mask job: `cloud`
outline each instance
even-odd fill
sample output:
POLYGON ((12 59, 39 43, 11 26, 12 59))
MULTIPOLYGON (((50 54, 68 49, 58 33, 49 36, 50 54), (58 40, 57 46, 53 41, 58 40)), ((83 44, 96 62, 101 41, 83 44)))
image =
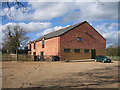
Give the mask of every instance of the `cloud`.
POLYGON ((3 31, 9 24, 10 26, 19 25, 27 31, 30 32, 37 32, 44 29, 48 28, 52 25, 51 24, 50 22, 33 22, 27 23, 27 24, 23 22, 18 22, 20 23, 8 23, 2 26, 3 27, 3 31))
MULTIPOLYGON (((22 11, 23 8, 20 8, 16 10, 15 7, 12 7, 10 11, 9 13, 8 11, 8 18, 12 19, 13 18, 15 20, 21 21, 26 20, 30 21, 31 20, 37 21, 39 20, 43 21, 44 20, 50 20, 57 17, 63 16, 70 11, 74 9, 74 7, 69 7, 73 4, 72 3, 56 2, 28 2, 28 6, 30 7, 27 7, 27 10, 24 14, 22 11)), ((3 11, 3 15, 5 11, 6 12, 7 12, 7 8, 5 8, 1 11, 3 11)))
POLYGON ((90 3, 81 3, 77 2, 76 5, 77 9, 81 9, 79 11, 69 14, 64 17, 63 18, 61 21, 62 22, 78 21, 85 21, 83 20, 92 21, 96 21, 100 20, 98 21, 105 20, 117 20, 118 18, 118 3, 116 2, 111 2, 113 3, 107 2, 106 3, 104 2, 102 6, 100 3, 94 3, 96 2, 92 3, 88 2, 90 3))
POLYGON ((105 27, 111 30, 116 29, 118 29, 118 24, 120 27, 120 24, 116 23, 112 23, 110 24, 111 23, 107 24, 106 23, 105 27))
POLYGON ((105 37, 107 41, 107 44, 113 44, 118 43, 118 35, 120 32, 119 30, 118 32, 118 23, 105 23, 101 25, 97 25, 96 28, 96 30, 102 35, 104 36, 102 37, 105 37))
MULTIPOLYGON (((32 2, 36 2, 34 1, 39 2, 83 2, 83 0, 24 0, 23 2, 27 1, 32 2)), ((102 2, 119 2, 119 0, 99 0, 102 2)), ((84 0, 84 2, 95 2, 95 0, 84 0)))
POLYGON ((51 29, 52 28, 48 29, 47 29, 42 32, 37 34, 37 36, 41 36, 52 32, 56 31, 69 26, 70 25, 68 25, 64 27, 60 26, 55 26, 55 27, 51 29))
POLYGON ((29 3, 32 7, 31 8, 35 10, 32 14, 27 14, 29 15, 27 16, 33 20, 50 20, 54 18, 63 16, 68 13, 72 10, 74 10, 74 7, 71 7, 72 3, 57 2, 46 2, 48 3, 44 2, 36 3, 38 2, 31 2, 29 3))
POLYGON ((0 23, 0 41, 2 41, 2 25, 0 23))
POLYGON ((0 49, 2 46, 2 25, 0 23, 0 49))
POLYGON ((29 2, 28 0, 28 6, 30 7, 27 7, 29 11, 27 11, 24 13, 21 12, 21 8, 17 10, 16 11, 14 7, 13 6, 11 10, 13 17, 14 15, 14 19, 19 21, 28 20, 28 21, 32 20, 37 21, 52 20, 54 18, 62 17, 62 22, 77 21, 90 20, 88 21, 93 20, 93 21, 96 20, 116 20, 118 16, 118 3, 116 2, 101 2, 104 4, 102 5, 99 3, 93 2, 95 3, 91 2, 86 3, 78 2, 73 1, 75 2, 29 2), (75 11, 78 10, 80 11, 75 11))

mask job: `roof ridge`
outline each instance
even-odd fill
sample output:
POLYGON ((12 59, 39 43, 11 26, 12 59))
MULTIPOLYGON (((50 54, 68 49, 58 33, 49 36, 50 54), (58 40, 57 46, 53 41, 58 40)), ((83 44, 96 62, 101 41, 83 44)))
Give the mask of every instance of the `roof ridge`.
MULTIPOLYGON (((81 22, 80 22, 69 26, 65 27, 62 28, 52 32, 48 33, 48 34, 61 30, 72 26, 83 23, 83 22, 87 22, 85 21, 81 22)), ((42 36, 48 35, 46 34, 42 36)))
POLYGON ((68 26, 49 33, 42 36, 40 38, 36 39, 36 41, 40 41, 42 38, 46 38, 47 40, 48 38, 55 37, 55 36, 58 36, 64 34, 66 32, 77 26, 88 21, 79 22, 81 22, 68 26), (63 32, 60 32, 60 31, 63 31, 63 32), (59 32, 59 33, 56 33, 59 32), (63 30, 64 30, 64 31, 63 30), (56 34, 56 35, 55 35, 56 34))

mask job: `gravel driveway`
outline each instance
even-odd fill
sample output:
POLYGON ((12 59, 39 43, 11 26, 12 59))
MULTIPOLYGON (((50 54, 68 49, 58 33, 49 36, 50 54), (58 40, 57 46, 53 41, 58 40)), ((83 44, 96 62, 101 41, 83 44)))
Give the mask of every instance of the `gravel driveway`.
POLYGON ((108 63, 94 62, 95 61, 89 62, 20 62, 13 61, 9 62, 2 62, 2 66, 3 74, 2 78, 3 88, 26 88, 30 87, 53 88, 62 88, 66 87, 73 88, 118 88, 118 79, 118 61, 113 61, 112 63, 108 63))

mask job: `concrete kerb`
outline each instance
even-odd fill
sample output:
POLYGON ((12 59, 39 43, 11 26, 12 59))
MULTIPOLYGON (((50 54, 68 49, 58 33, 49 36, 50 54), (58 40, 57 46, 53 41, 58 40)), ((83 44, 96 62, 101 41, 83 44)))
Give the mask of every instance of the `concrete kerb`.
POLYGON ((96 61, 93 59, 87 59, 83 60, 71 60, 68 62, 87 62, 96 61))

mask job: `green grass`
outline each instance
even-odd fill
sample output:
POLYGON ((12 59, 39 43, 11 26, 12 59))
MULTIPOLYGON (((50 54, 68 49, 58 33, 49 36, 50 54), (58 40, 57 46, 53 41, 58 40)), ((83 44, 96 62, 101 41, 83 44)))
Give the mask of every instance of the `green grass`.
POLYGON ((113 61, 120 61, 120 59, 110 59, 113 61))
POLYGON ((114 61, 120 61, 120 56, 106 56, 109 58, 114 61))

